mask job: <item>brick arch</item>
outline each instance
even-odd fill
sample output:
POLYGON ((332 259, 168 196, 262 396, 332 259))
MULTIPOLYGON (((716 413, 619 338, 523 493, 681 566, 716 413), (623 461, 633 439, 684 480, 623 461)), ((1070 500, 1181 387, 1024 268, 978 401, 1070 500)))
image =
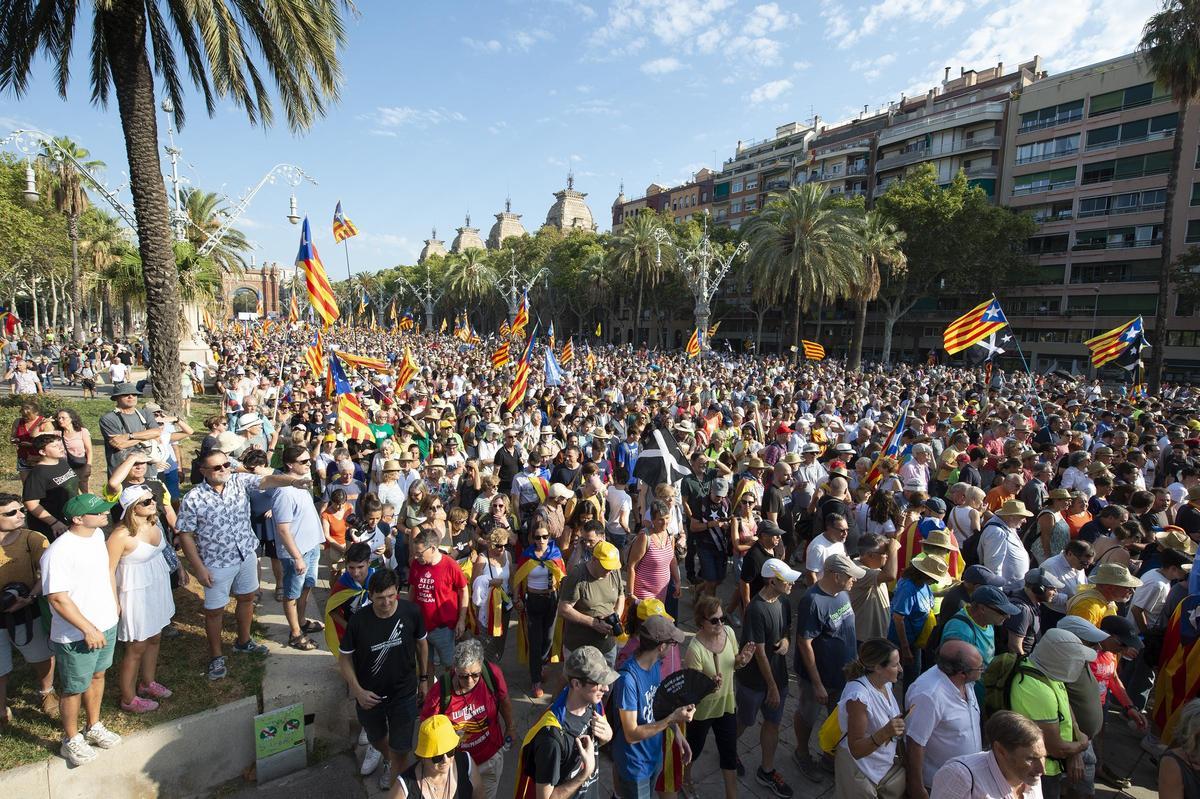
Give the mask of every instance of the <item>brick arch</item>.
POLYGON ((264 311, 268 315, 279 315, 281 310, 279 287, 280 271, 275 263, 269 263, 260 268, 246 269, 240 277, 226 276, 223 282, 224 305, 228 308, 232 308, 234 298, 239 290, 244 289, 252 291, 263 300, 264 311))

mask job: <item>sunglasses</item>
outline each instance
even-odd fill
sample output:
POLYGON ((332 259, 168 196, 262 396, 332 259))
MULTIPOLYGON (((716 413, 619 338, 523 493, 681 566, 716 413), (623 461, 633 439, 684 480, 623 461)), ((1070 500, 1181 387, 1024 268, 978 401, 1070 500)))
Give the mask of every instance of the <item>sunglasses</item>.
POLYGON ((17 508, 12 510, 0 513, 0 516, 8 517, 12 517, 20 514, 24 514, 25 510, 21 508, 17 508))
POLYGON ((542 536, 533 536, 531 540, 540 541, 548 541, 551 537, 547 535, 542 536))
POLYGON ((454 749, 450 752, 429 757, 430 762, 435 765, 439 765, 454 755, 454 749))
POLYGON ((210 465, 207 469, 214 472, 227 470, 231 468, 230 462, 225 462, 223 463, 214 465, 210 465))
POLYGON ((724 620, 724 616, 719 616, 715 617, 711 617, 706 620, 711 624, 717 625, 721 624, 724 620))
POLYGON ((295 463, 302 464, 306 464, 310 463, 312 459, 310 458, 302 458, 304 459, 299 459, 295 461, 295 463))
POLYGON ((137 506, 142 507, 148 507, 153 506, 156 504, 154 499, 152 498, 147 498, 137 503, 137 506))

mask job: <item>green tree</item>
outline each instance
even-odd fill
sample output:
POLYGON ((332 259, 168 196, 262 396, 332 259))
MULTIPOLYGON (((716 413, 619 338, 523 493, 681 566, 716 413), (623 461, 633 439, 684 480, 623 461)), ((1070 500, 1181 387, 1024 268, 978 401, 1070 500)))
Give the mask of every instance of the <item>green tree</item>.
POLYGON ((790 298, 794 309, 792 363, 798 359, 801 339, 800 315, 815 302, 830 302, 846 296, 862 281, 863 262, 859 254, 858 220, 862 211, 836 204, 818 183, 791 188, 773 200, 743 227, 743 237, 750 245, 748 268, 755 277, 754 295, 759 302, 782 302, 790 298))
POLYGON ((55 177, 53 199, 56 210, 65 216, 71 251, 71 268, 70 293, 73 320, 72 334, 76 343, 83 343, 82 309, 83 305, 79 251, 80 231, 79 224, 80 216, 89 208, 89 200, 84 187, 84 178, 76 166, 76 162, 89 172, 104 168, 104 162, 90 158, 90 152, 67 137, 58 137, 53 140, 53 145, 44 148, 43 155, 52 165, 55 177))
MULTIPOLYGON (((624 221, 619 232, 612 236, 609 257, 609 266, 636 285, 636 299, 633 326, 633 343, 640 343, 640 334, 645 289, 656 287, 673 265, 673 253, 670 248, 661 248, 655 237, 655 231, 665 226, 663 220, 652 212, 646 211, 624 221)), ((657 330, 657 326, 651 325, 651 330, 657 330)))
POLYGON ((488 253, 484 250, 468 249, 450 259, 449 266, 446 277, 446 291, 450 299, 458 305, 472 306, 480 304, 493 291, 498 279, 495 269, 489 263, 488 253))
POLYGON ((278 95, 292 130, 306 130, 338 98, 341 75, 338 51, 346 38, 341 15, 349 0, 167 0, 163 2, 94 2, 86 5, 80 0, 1 0, 0 13, 0 87, 21 95, 28 89, 38 54, 47 56, 60 95, 66 100, 76 23, 82 13, 90 13, 91 93, 94 102, 104 106, 114 94, 124 137, 146 291, 153 388, 159 402, 175 410, 180 401, 179 327, 180 307, 179 270, 171 244, 167 198, 160 161, 155 96, 155 74, 161 80, 179 126, 185 122, 184 73, 203 96, 208 114, 215 114, 218 98, 229 98, 253 123, 271 124, 274 119, 273 93, 278 95))
MULTIPOLYGON (((189 223, 186 227, 186 239, 197 251, 215 234, 228 219, 229 211, 223 204, 223 198, 215 192, 209 192, 196 188, 183 188, 181 202, 189 223)), ((231 226, 225 231, 208 256, 223 275, 239 276, 246 267, 244 253, 250 252, 251 246, 244 233, 231 226)))
POLYGON ((855 371, 860 368, 867 313, 867 304, 878 297, 881 285, 881 264, 896 276, 904 272, 907 262, 902 247, 905 235, 897 226, 878 211, 873 210, 863 214, 860 230, 860 250, 864 265, 861 281, 853 289, 852 296, 856 306, 856 316, 848 362, 848 370, 855 371))
POLYGON ((1166 86, 1178 106, 1179 129, 1173 138, 1172 159, 1166 190, 1166 212, 1163 219, 1158 301, 1155 318, 1155 345, 1152 349, 1149 390, 1153 394, 1159 393, 1163 374, 1172 267, 1172 241, 1175 200, 1183 157, 1183 125, 1191 102, 1200 92, 1200 0, 1164 0, 1162 10, 1147 20, 1138 49, 1159 84, 1166 86))

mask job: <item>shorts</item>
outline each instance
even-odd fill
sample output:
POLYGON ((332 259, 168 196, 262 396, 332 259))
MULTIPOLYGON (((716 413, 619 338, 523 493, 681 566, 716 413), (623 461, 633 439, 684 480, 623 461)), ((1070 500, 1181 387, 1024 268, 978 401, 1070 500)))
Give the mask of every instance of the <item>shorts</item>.
MULTIPOLYGON (((357 717, 371 744, 376 745, 385 740, 392 753, 402 755, 411 751, 413 747, 414 730, 417 718, 417 698, 415 693, 405 697, 389 697, 372 709, 367 710, 355 703, 357 717)), ((380 746, 375 747, 382 750, 380 746)))
POLYGON ((225 567, 208 568, 213 585, 204 589, 204 609, 209 610, 224 608, 229 602, 231 596, 243 596, 253 594, 259 588, 259 580, 257 558, 252 555, 247 557, 238 564, 225 567))
POLYGON ((686 738, 691 749, 693 762, 697 760, 704 750, 709 731, 711 730, 716 743, 719 765, 722 770, 731 771, 737 768, 737 722, 735 713, 731 712, 718 717, 693 721, 687 724, 686 738))
POLYGON ((7 676, 13 669, 13 651, 14 646, 20 652, 25 662, 30 664, 44 662, 52 656, 47 633, 40 619, 34 618, 30 627, 29 640, 24 643, 17 643, 26 639, 25 624, 18 625, 15 630, 15 641, 10 639, 7 629, 0 627, 0 677, 7 676))
POLYGON ((721 583, 725 578, 728 567, 728 558, 724 553, 708 547, 699 547, 697 551, 700 563, 699 577, 703 581, 721 583))
POLYGON ((100 649, 89 650, 84 640, 65 643, 53 643, 53 652, 56 658, 56 669, 58 676, 60 692, 65 695, 83 694, 92 683, 94 674, 105 672, 112 665, 117 635, 117 625, 103 632, 107 644, 100 649))
POLYGON ((454 629, 447 627, 440 627, 427 631, 427 642, 430 649, 431 661, 443 669, 448 669, 452 666, 455 644, 454 629))
POLYGON ((615 794, 620 799, 654 799, 654 779, 650 778, 639 781, 628 780, 618 776, 615 794))
POLYGON ((281 586, 285 600, 298 600, 305 588, 312 589, 316 584, 318 563, 321 549, 319 545, 302 554, 302 559, 306 566, 306 572, 302 575, 296 573, 296 561, 289 557, 283 557, 279 558, 282 569, 281 586))
POLYGON ((761 709, 763 721, 777 725, 781 723, 788 693, 788 684, 785 680, 779 688, 780 700, 776 708, 769 708, 766 704, 767 689, 758 690, 738 682, 735 689, 735 696, 738 722, 744 727, 751 727, 756 722, 761 709))

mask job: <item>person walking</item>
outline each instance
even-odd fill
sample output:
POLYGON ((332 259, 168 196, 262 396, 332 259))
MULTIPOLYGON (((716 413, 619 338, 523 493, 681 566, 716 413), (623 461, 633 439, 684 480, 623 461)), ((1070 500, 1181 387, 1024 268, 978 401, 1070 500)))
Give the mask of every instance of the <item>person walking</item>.
POLYGON ((922 553, 908 564, 897 583, 891 606, 891 618, 887 638, 898 646, 904 669, 904 689, 922 672, 922 657, 923 649, 932 631, 933 585, 945 583, 948 578, 948 567, 945 561, 933 554, 922 553))
POLYGON ((412 541, 413 559, 409 567, 410 599, 420 610, 435 664, 445 671, 452 663, 455 642, 463 637, 470 605, 467 580, 457 562, 440 551, 441 537, 437 531, 423 528, 412 541))
POLYGON ((894 686, 905 669, 901 664, 901 653, 893 642, 886 639, 871 639, 860 647, 856 658, 845 666, 846 685, 837 707, 839 723, 845 733, 837 748, 835 759, 835 798, 842 799, 900 799, 905 796, 906 773, 897 742, 905 735, 906 723, 894 694, 894 686))
POLYGON ((543 669, 552 657, 559 585, 566 574, 562 554, 547 528, 541 524, 530 533, 530 544, 521 555, 513 582, 514 607, 518 615, 518 661, 528 664, 531 684, 531 696, 536 699, 542 696, 543 669))
POLYGON ((462 738, 446 715, 434 715, 424 720, 420 725, 415 753, 417 762, 395 780, 388 799, 481 799, 488 795, 482 789, 482 778, 473 767, 469 756, 459 748, 462 738))
POLYGON ((985 666, 978 649, 964 641, 950 640, 942 643, 938 650, 936 664, 913 681, 905 699, 907 714, 905 721, 905 757, 907 796, 911 799, 928 799, 934 777, 947 761, 963 755, 970 755, 982 751, 980 732, 980 707, 973 685, 981 679, 985 666))
POLYGON ((993 799, 997 797, 1011 797, 1015 799, 1042 799, 1041 778, 1045 770, 1046 750, 1041 729, 1032 721, 1014 712, 1001 710, 993 714, 984 726, 986 737, 991 743, 991 750, 956 757, 946 762, 933 778, 930 799, 993 799))

